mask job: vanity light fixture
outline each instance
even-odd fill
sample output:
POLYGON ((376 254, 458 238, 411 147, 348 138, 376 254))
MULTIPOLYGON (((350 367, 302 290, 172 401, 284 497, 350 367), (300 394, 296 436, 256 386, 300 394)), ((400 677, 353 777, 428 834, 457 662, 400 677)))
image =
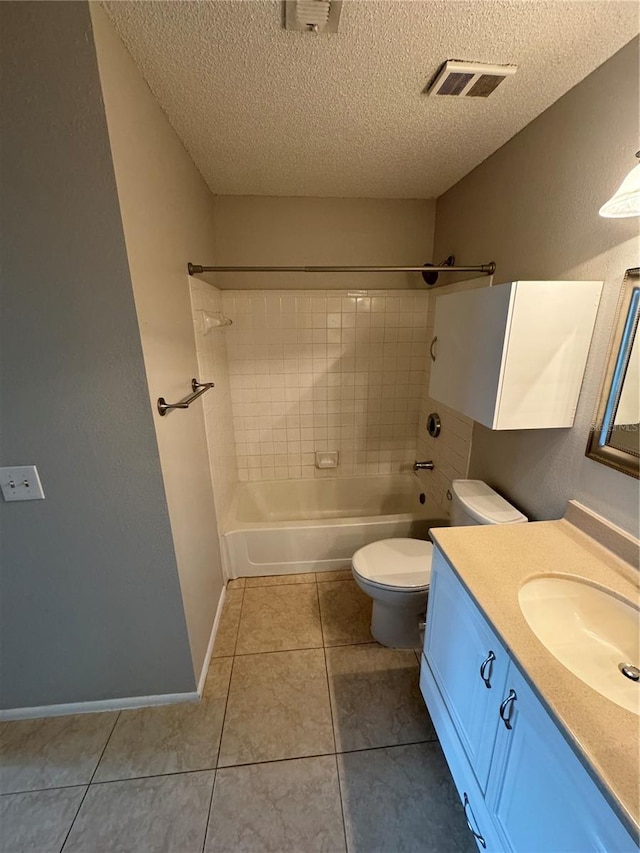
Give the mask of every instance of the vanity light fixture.
MULTIPOLYGON (((615 193, 599 210, 600 216, 607 218, 624 218, 636 216, 640 216, 640 162, 627 175, 615 193)), ((640 159, 640 150, 635 157, 640 159)))

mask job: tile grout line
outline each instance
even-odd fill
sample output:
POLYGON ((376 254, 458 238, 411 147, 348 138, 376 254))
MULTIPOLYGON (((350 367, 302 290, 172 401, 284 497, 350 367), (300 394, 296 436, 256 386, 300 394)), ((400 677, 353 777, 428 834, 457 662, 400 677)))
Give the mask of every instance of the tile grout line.
MULTIPOLYGON (((77 787, 84 787, 89 783, 75 783, 73 784, 59 785, 48 787, 27 789, 0 793, 0 800, 4 797, 33 793, 40 793, 51 790, 64 790, 77 787)), ((41 718, 45 720, 49 718, 41 718)))
POLYGON ((234 656, 229 655, 215 659, 220 660, 232 657, 246 657, 266 654, 283 653, 293 651, 307 651, 328 648, 332 649, 345 648, 354 646, 371 645, 375 644, 375 640, 369 640, 352 643, 345 643, 338 645, 334 645, 324 646, 326 645, 299 647, 282 649, 273 649, 261 651, 236 653, 234 656))
MULTIPOLYGON (((215 788, 218 773, 217 768, 213 771, 214 775, 207 816, 205 824, 205 828, 201 852, 204 853, 206 845, 210 822, 215 788)), ((226 712, 226 704, 225 706, 225 714, 226 712)), ((221 738, 222 736, 222 730, 221 732, 221 738)), ((217 766, 217 759, 216 764, 217 766)))
POLYGON ((345 811, 340 776, 340 772, 338 764, 338 754, 334 754, 334 759, 336 772, 336 776, 338 788, 343 826, 343 835, 346 853, 349 851, 349 846, 347 837, 346 826, 345 811))
POLYGON ((203 839, 202 846, 202 853, 204 853, 207 841, 213 805, 213 800, 218 773, 218 765, 230 693, 236 657, 236 652, 242 617, 246 587, 246 579, 245 584, 241 589, 242 592, 240 610, 234 644, 233 654, 231 656, 231 669, 228 682, 223 715, 221 724, 219 741, 213 771, 214 774, 203 839))
MULTIPOLYGON (((316 575, 316 589, 320 622, 322 642, 322 647, 325 660, 325 669, 327 669, 326 660, 326 641, 324 631, 324 626, 322 616, 322 608, 320 596, 320 590, 319 583, 317 580, 317 572, 316 575)), ((335 728, 334 730, 334 747, 335 745, 335 728)), ((328 683, 328 670, 327 672, 327 685, 328 683)), ((332 717, 332 728, 333 726, 333 715, 332 717)))
MULTIPOLYGON (((234 652, 231 658, 231 668, 225 701, 225 705, 220 732, 220 738, 216 755, 215 768, 217 772, 225 724, 231 687, 236 658, 236 651, 240 628, 244 604, 244 596, 245 590, 243 587, 242 592, 242 596, 238 623, 234 645, 234 652)), ((213 796, 213 787, 212 790, 209 812, 211 811, 213 796)), ((205 840, 203 844, 203 851, 206 843, 206 832, 205 834, 205 840)), ((214 788, 215 786, 215 776, 214 778, 214 788)))
POLYGON ((322 650, 325 667, 325 675, 328 694, 329 707, 334 745, 334 762, 336 771, 336 775, 343 827, 343 836, 345 844, 345 851, 348 851, 345 814, 344 813, 344 805, 338 765, 337 746, 336 729, 334 716, 333 712, 331 690, 329 679, 326 649, 324 642, 324 636, 322 616, 318 583, 316 583, 316 591, 321 631, 323 642, 322 650))
POLYGON ((437 736, 422 740, 376 746, 363 747, 356 749, 348 750, 337 753, 335 757, 342 756, 352 755, 354 754, 381 750, 386 749, 396 749, 413 746, 419 746, 424 744, 439 743, 437 736))
POLYGON ((105 753, 121 714, 119 711, 118 713, 95 766, 80 802, 70 826, 66 834, 63 842, 60 848, 60 853, 62 853, 66 845, 81 809, 87 796, 101 761, 105 753))
POLYGON ((259 585, 255 584, 243 587, 244 590, 249 589, 270 589, 276 587, 289 586, 304 587, 312 585, 317 583, 317 581, 312 581, 295 582, 285 583, 285 582, 274 584, 261 584, 259 585))
MULTIPOLYGON (((337 743, 335 729, 335 725, 331 700, 331 691, 329 681, 328 668, 326 656, 326 648, 323 642, 322 650, 325 669, 325 682, 327 687, 327 691, 332 728, 332 732, 334 744, 334 755, 337 751, 337 743)), ((322 614, 320 604, 319 590, 316 583, 316 598, 318 605, 318 610, 321 632, 323 636, 323 629, 322 614)))
MULTIPOLYGON (((240 610, 237 626, 234 642, 233 653, 232 657, 235 658, 238 640, 243 610, 244 606, 245 589, 243 586, 242 591, 240 610)), ((233 664, 232 667, 233 670, 233 664)))
POLYGON ((225 700, 225 704, 224 709, 220 731, 220 737, 216 754, 215 765, 215 769, 217 769, 219 760, 221 746, 228 705, 235 662, 235 655, 232 659, 231 667, 225 700))
MULTIPOLYGON (((281 758, 272 758, 256 761, 225 765, 217 767, 213 766, 154 774, 150 774, 106 780, 92 784, 102 786, 145 779, 153 779, 195 774, 196 773, 215 772, 219 770, 230 769, 291 761, 299 761, 313 758, 336 757, 362 752, 366 752, 439 742, 437 737, 433 737, 422 740, 365 747, 334 752, 325 752, 302 755, 294 755, 281 758)), ((40 793, 53 790, 63 790, 76 787, 90 787, 84 784, 13 792, 1 796, 10 796, 34 793, 40 793)))

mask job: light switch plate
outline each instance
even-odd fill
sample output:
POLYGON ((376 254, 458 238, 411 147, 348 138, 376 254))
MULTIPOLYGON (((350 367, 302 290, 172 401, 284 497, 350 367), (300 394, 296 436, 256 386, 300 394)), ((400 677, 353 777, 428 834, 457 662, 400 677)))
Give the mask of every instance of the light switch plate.
POLYGON ((31 465, 29 466, 17 466, 0 468, 0 486, 5 501, 20 501, 45 499, 45 497, 36 467, 31 465))

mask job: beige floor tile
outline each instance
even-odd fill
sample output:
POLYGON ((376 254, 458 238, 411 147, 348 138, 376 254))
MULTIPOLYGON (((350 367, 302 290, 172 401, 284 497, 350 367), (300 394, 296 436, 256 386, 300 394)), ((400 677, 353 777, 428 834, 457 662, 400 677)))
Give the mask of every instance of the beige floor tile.
POLYGON ((300 574, 290 574, 270 576, 253 577, 246 579, 246 587, 249 588, 286 585, 315 583, 316 577, 315 573, 302 573, 300 574))
POLYGON ((257 853, 262 850, 283 853, 343 853, 345 849, 344 830, 335 756, 323 756, 221 769, 217 772, 205 853, 257 853))
POLYGON ((0 743, 0 793, 7 793, 85 784, 89 782, 118 716, 117 712, 64 716, 11 722, 4 731, 0 743))
POLYGON ((248 763, 331 753, 334 749, 334 743, 323 649, 269 653, 237 657, 234 662, 218 763, 219 767, 248 763))
POLYGON ((419 672, 414 651, 391 649, 376 644, 327 648, 326 654, 337 751, 345 751, 434 740, 436 735, 419 688, 419 672))
POLYGON ((202 853, 214 776, 214 771, 209 771, 105 783, 91 786, 83 803, 64 848, 64 853, 202 853))
POLYGON ((241 655, 261 652, 322 647, 322 638, 317 589, 315 584, 298 584, 300 585, 277 586, 258 588, 247 588, 244 593, 244 600, 235 654, 241 655))
POLYGON ((337 756, 349 853, 394 853, 398 851, 413 851, 419 853, 476 853, 477 849, 465 821, 463 810, 438 742, 347 753, 337 756))
POLYGON ((215 641, 212 657, 215 658, 234 655, 244 593, 244 589, 233 589, 226 592, 223 610, 215 641))
POLYGON ((348 580, 352 580, 353 577, 351 569, 346 569, 342 570, 336 570, 316 573, 316 581, 319 583, 333 581, 348 580))
POLYGON ((373 642, 370 630, 372 600, 360 590, 353 580, 319 583, 318 587, 324 642, 325 646, 333 646, 373 642))
POLYGON ((122 712, 100 762, 94 781, 98 782, 180 772, 215 768, 220 740, 233 658, 222 658, 211 661, 203 698, 198 702, 156 707, 122 712))
POLYGON ((226 587, 227 591, 231 590, 240 589, 244 589, 246 584, 246 578, 242 578, 232 579, 227 582, 226 587))
POLYGON ((59 853, 80 805, 87 786, 79 786, 0 796, 0 849, 6 853, 59 853))

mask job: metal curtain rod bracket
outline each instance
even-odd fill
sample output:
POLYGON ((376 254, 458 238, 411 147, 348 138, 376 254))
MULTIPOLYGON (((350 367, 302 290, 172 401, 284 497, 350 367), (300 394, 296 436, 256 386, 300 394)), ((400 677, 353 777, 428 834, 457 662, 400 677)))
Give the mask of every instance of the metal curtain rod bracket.
POLYGON ((480 265, 454 265, 452 256, 440 265, 426 264, 422 266, 289 266, 234 266, 228 265, 210 266, 188 263, 188 275, 196 275, 209 272, 282 272, 319 273, 384 272, 388 273, 399 272, 418 272, 422 274, 428 284, 434 285, 439 272, 473 272, 488 276, 493 275, 496 269, 496 262, 480 265))
POLYGON ((176 404, 168 404, 163 397, 158 398, 157 406, 160 416, 165 416, 167 412, 173 409, 188 409, 191 403, 193 402, 208 390, 214 387, 214 382, 205 383, 201 383, 194 377, 191 383, 193 393, 176 404))

